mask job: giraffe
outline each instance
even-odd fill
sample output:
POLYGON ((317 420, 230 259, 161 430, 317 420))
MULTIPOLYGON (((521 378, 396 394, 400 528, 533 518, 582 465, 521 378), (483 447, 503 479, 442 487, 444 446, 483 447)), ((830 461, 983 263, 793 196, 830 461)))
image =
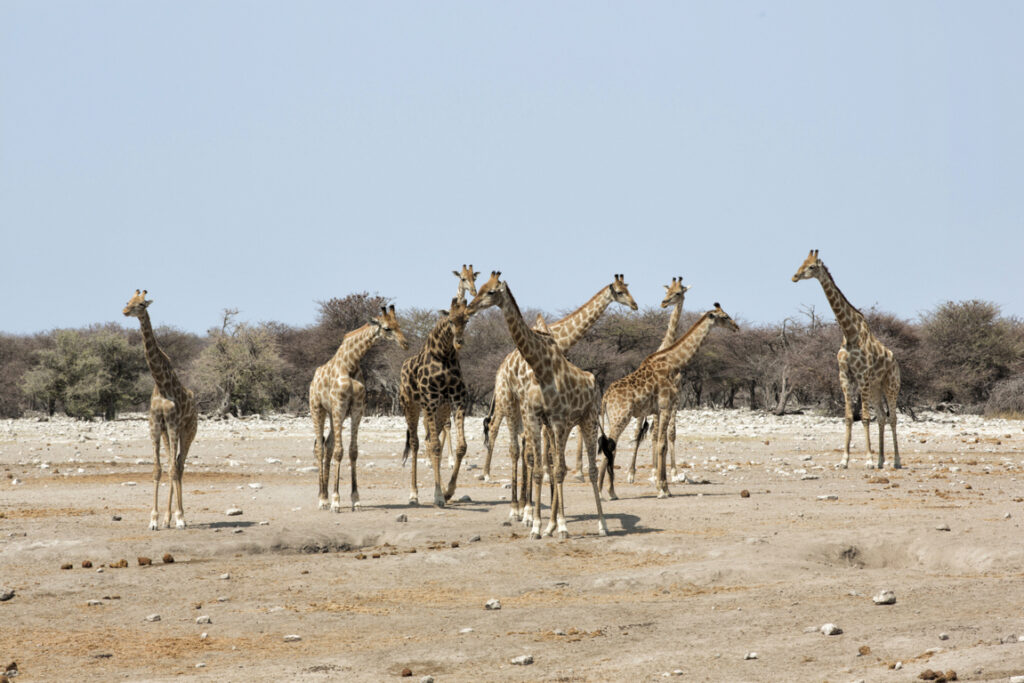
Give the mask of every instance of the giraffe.
MULTIPOLYGON (((870 407, 874 407, 878 416, 879 438, 877 469, 884 467, 884 430, 887 420, 891 426, 894 456, 893 461, 894 470, 901 467, 896 431, 896 408, 900 385, 900 370, 892 351, 883 345, 870 331, 862 313, 852 305, 839 289, 827 268, 818 256, 818 250, 812 250, 792 278, 793 282, 813 278, 819 280, 843 334, 843 342, 837 354, 840 384, 843 392, 845 405, 845 437, 844 454, 839 467, 848 468, 853 414, 850 392, 860 390, 862 402, 861 417, 864 428, 868 455, 872 454, 870 439, 870 407)), ((870 456, 866 466, 872 467, 870 456)))
POLYGON ((427 450, 430 456, 435 479, 434 504, 440 508, 453 495, 461 463, 467 448, 464 430, 464 422, 469 400, 457 354, 463 343, 464 330, 468 319, 466 301, 453 297, 449 310, 433 327, 419 353, 404 362, 401 369, 400 396, 407 423, 406 440, 402 463, 412 454, 410 504, 418 504, 417 477, 417 458, 419 443, 417 431, 421 409, 427 438, 427 450), (439 435, 448 425, 453 404, 454 407, 457 444, 451 477, 447 490, 442 491, 440 470, 441 446, 439 435))
POLYGON ((382 307, 380 314, 358 329, 348 332, 331 360, 317 368, 309 389, 310 412, 314 427, 314 454, 319 466, 319 509, 326 509, 329 505, 327 496, 332 456, 336 467, 330 502, 330 510, 340 512, 339 484, 342 454, 342 422, 346 417, 350 419, 349 459, 351 475, 351 502, 353 511, 359 506, 359 500, 356 473, 358 427, 365 407, 365 389, 359 364, 360 360, 376 342, 384 338, 392 339, 404 350, 409 344, 400 329, 393 305, 388 308, 382 307), (330 421, 329 435, 325 446, 323 428, 327 417, 330 421))
POLYGON ((546 334, 530 329, 524 321, 520 310, 506 282, 500 281, 500 272, 492 271, 490 279, 482 285, 468 308, 469 315, 492 306, 500 307, 515 345, 533 372, 524 397, 521 411, 533 459, 532 478, 536 514, 528 513, 532 518, 531 538, 539 538, 541 534, 541 488, 543 477, 541 438, 542 425, 551 430, 554 447, 553 458, 551 520, 542 535, 550 535, 557 530, 558 538, 567 538, 568 532, 565 517, 563 483, 566 471, 564 453, 568 434, 573 425, 581 424, 581 433, 586 445, 591 480, 598 518, 598 535, 608 535, 596 481, 596 449, 599 427, 600 393, 593 375, 578 368, 567 360, 552 334, 546 334))
POLYGON ((154 477, 155 487, 149 529, 157 530, 159 488, 162 471, 160 460, 161 439, 170 458, 169 470, 172 484, 162 525, 169 528, 172 504, 174 508, 175 527, 181 529, 186 527, 182 498, 182 478, 187 454, 197 431, 197 409, 193 392, 182 385, 175 373, 168 357, 159 346, 155 337, 147 309, 153 300, 146 300, 147 290, 137 290, 123 309, 124 316, 135 317, 139 320, 147 363, 155 382, 150 404, 149 415, 150 434, 155 452, 154 477))
MULTIPOLYGON (((472 264, 467 265, 463 264, 460 271, 451 271, 459 279, 456 298, 465 305, 467 291, 470 296, 476 297, 477 292, 475 282, 478 275, 475 271, 472 264)), ((449 468, 455 467, 455 455, 452 447, 451 434, 451 424, 446 422, 440 439, 442 451, 447 443, 448 450, 448 462, 449 468)), ((442 312, 443 315, 447 315, 447 312, 442 312)), ((413 466, 415 469, 415 460, 413 466)))
MULTIPOLYGON (((672 285, 665 285, 666 295, 661 304, 662 309, 673 305, 666 331, 661 343, 655 351, 662 351, 668 348, 677 338, 680 318, 685 296, 690 287, 682 285, 682 276, 672 278, 672 285)), ((628 474, 627 481, 632 484, 635 480, 636 460, 640 444, 648 428, 646 416, 642 422, 638 418, 634 441, 634 449, 628 474)), ((672 420, 668 428, 668 447, 671 465, 670 480, 674 480, 678 472, 675 459, 675 444, 676 438, 675 415, 673 411, 672 420)), ((657 456, 653 436, 651 440, 652 449, 653 467, 657 468, 657 456)), ((657 412, 651 424, 652 435, 658 433, 657 412)), ((652 471, 652 478, 656 475, 652 471)))
MULTIPOLYGON (((484 419, 484 434, 486 453, 484 468, 484 481, 490 481, 490 463, 498 431, 504 418, 508 416, 510 435, 510 455, 515 466, 519 461, 519 435, 522 429, 522 421, 519 415, 521 399, 529 382, 530 368, 517 348, 503 359, 497 372, 489 415, 484 419)), ((570 314, 550 325, 549 331, 560 350, 564 353, 582 338, 585 333, 593 326, 612 302, 626 306, 635 311, 638 307, 630 292, 622 274, 615 274, 612 282, 601 289, 585 303, 570 314)), ((516 465, 513 469, 513 501, 519 501, 516 492, 516 465)), ((522 484, 525 493, 527 483, 524 476, 522 484)), ((578 456, 577 469, 581 469, 578 456)))
MULTIPOLYGON (((667 348, 649 355, 634 372, 612 383, 603 398, 602 413, 608 420, 608 437, 614 451, 614 442, 632 417, 642 418, 653 412, 657 415, 657 429, 654 435, 657 466, 657 480, 658 498, 670 496, 666 479, 665 457, 668 425, 673 422, 679 393, 678 376, 700 347, 713 327, 722 326, 737 332, 738 327, 716 301, 714 308, 704 313, 688 332, 667 348)), ((616 499, 612 473, 609 467, 609 497, 616 499)), ((602 482, 606 469, 603 464, 601 472, 602 482)))

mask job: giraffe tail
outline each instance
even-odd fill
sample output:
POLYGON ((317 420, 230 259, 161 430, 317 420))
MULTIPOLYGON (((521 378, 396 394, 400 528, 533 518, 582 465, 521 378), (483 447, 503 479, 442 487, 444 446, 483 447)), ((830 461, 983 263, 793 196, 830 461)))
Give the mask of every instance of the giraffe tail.
POLYGON ((642 443, 649 430, 650 425, 646 417, 645 417, 636 438, 637 444, 642 443))
POLYGON ((402 464, 403 468, 406 464, 411 450, 411 431, 408 427, 406 431, 406 436, 404 448, 402 458, 402 464))
POLYGON ((489 433, 489 425, 494 415, 495 405, 495 398, 493 394, 490 402, 488 415, 483 419, 484 444, 486 449, 490 450, 489 433))
POLYGON ((598 450, 605 456, 607 465, 606 468, 610 484, 614 482, 614 461, 616 446, 616 441, 606 436, 602 427, 599 423, 599 428, 600 432, 598 442, 598 450))

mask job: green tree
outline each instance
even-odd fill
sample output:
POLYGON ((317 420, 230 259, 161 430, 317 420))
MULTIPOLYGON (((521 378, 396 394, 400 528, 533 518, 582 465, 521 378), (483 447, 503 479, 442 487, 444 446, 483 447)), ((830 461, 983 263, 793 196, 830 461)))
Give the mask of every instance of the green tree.
POLYGON ((222 414, 230 413, 239 416, 255 413, 262 413, 282 405, 287 401, 287 391, 283 378, 284 366, 273 331, 268 325, 252 325, 232 322, 237 310, 225 310, 222 328, 210 331, 211 343, 200 353, 194 368, 193 377, 200 404, 213 408, 222 414))

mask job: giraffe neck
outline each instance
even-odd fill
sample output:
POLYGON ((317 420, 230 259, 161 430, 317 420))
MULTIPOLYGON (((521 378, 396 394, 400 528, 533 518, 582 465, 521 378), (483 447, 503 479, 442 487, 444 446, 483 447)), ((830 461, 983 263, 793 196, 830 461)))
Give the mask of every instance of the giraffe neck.
POLYGON ((466 304, 466 294, 467 288, 465 283, 460 277, 458 284, 457 294, 457 298, 461 303, 466 304))
POLYGON ((709 333, 713 323, 711 316, 706 314, 696 322, 686 334, 665 350, 654 354, 648 358, 665 368, 668 375, 673 375, 681 371, 697 352, 709 333))
POLYGON ((537 379, 543 383, 549 382, 554 378, 542 376, 540 373, 551 374, 546 361, 547 349, 539 334, 528 327, 522 317, 521 312, 510 290, 506 289, 507 296, 503 298, 499 304, 516 347, 534 372, 537 379))
POLYGON ((161 395, 167 398, 173 398, 181 392, 182 387, 174 372, 169 359, 159 346, 155 337, 147 310, 143 312, 139 318, 147 364, 161 395))
POLYGON ((678 329, 682 308, 682 302, 678 302, 674 307, 669 320, 667 329, 662 341, 657 351, 661 351, 667 349, 676 340, 678 333, 678 329))
POLYGON ((454 334, 447 318, 442 318, 435 325, 429 334, 425 343, 425 347, 431 355, 437 358, 447 358, 454 354, 454 334))
POLYGON ((378 332, 380 328, 374 325, 367 324, 346 334, 333 359, 340 364, 343 371, 347 374, 351 375, 357 371, 359 362, 379 338, 378 332))
POLYGON ((606 286, 578 309, 550 326, 551 333, 560 350, 565 351, 579 341, 582 337, 597 321, 612 301, 611 288, 606 286))
POLYGON ((837 321, 847 341, 856 344, 860 335, 860 325, 863 320, 863 315, 850 303, 839 289, 827 268, 822 264, 821 273, 818 277, 827 299, 835 315, 837 321))

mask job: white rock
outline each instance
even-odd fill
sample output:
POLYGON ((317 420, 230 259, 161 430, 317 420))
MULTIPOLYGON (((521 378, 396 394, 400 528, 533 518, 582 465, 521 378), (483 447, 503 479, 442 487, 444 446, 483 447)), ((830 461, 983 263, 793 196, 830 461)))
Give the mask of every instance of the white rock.
POLYGON ((500 600, 496 599, 489 599, 485 605, 485 610, 501 610, 501 605, 500 600))
POLYGON ((262 484, 257 482, 253 482, 248 484, 249 488, 254 490, 258 490, 262 489, 262 484))
POLYGON ((408 521, 408 518, 406 514, 402 513, 398 515, 397 515, 395 519, 396 522, 403 523, 408 521))
POLYGON ((3 587, 0 587, 0 602, 7 601, 11 599, 15 596, 15 590, 3 587))
POLYGON ((224 512, 228 516, 238 516, 243 514, 242 510, 238 508, 229 508, 224 512))
POLYGON ((1011 676, 1009 680, 1009 683, 1024 683, 1024 675, 1019 675, 1015 676, 1011 676))
POLYGON ((464 628, 459 631, 460 634, 466 634, 471 633, 475 630, 474 629, 470 627, 466 627, 468 628, 464 628))
POLYGON ((948 640, 950 637, 948 633, 944 632, 943 632, 939 634, 938 638, 941 640, 948 640))
POLYGON ((232 577, 229 573, 223 573, 225 574, 221 574, 219 578, 222 580, 228 580, 232 577))
POLYGON ((896 597, 894 592, 890 590, 882 590, 872 598, 874 603, 878 605, 888 605, 895 604, 896 600, 896 597))
POLYGON ((127 486, 132 487, 130 486, 135 486, 138 484, 134 481, 125 481, 127 482, 122 482, 122 486, 127 486))
MULTIPOLYGON (((903 668, 903 664, 902 661, 897 661, 894 666, 894 670, 899 670, 903 668)), ((1020 682, 1024 683, 1024 681, 1020 682)))
POLYGON ((150 622, 156 622, 161 620, 161 616, 158 614, 154 613, 149 615, 145 617, 145 621, 150 622))
POLYGON ((279 464, 283 461, 277 458, 269 457, 265 459, 265 462, 269 464, 279 464))
POLYGON ((87 601, 87 606, 99 606, 103 604, 101 600, 92 599, 87 601))
POLYGON ((838 495, 834 494, 828 494, 824 495, 818 495, 816 499, 824 501, 838 500, 838 495))
POLYGON ((950 531, 950 528, 948 524, 943 523, 936 526, 935 529, 941 531, 950 531))
POLYGON ((210 616, 206 615, 203 615, 196 618, 196 624, 208 624, 212 623, 210 616))
POLYGON ((207 632, 203 632, 200 636, 200 641, 205 640, 208 638, 208 634, 207 632))
POLYGON ((428 676, 424 676, 420 679, 420 683, 434 683, 434 679, 432 676, 426 675, 428 676))
POLYGON ((744 655, 744 660, 754 660, 758 659, 758 654, 755 652, 749 652, 744 655))
POLYGON ((206 666, 207 665, 203 662, 200 662, 195 665, 195 668, 205 668, 206 666))
POLYGON ((826 623, 819 628, 820 632, 825 635, 829 636, 842 634, 843 630, 833 623, 826 623))
POLYGON ((528 654, 524 654, 516 657, 509 661, 514 665, 529 665, 533 664, 534 660, 532 655, 528 654))
POLYGON ((284 635, 284 642, 294 642, 301 641, 302 637, 296 634, 284 635))

